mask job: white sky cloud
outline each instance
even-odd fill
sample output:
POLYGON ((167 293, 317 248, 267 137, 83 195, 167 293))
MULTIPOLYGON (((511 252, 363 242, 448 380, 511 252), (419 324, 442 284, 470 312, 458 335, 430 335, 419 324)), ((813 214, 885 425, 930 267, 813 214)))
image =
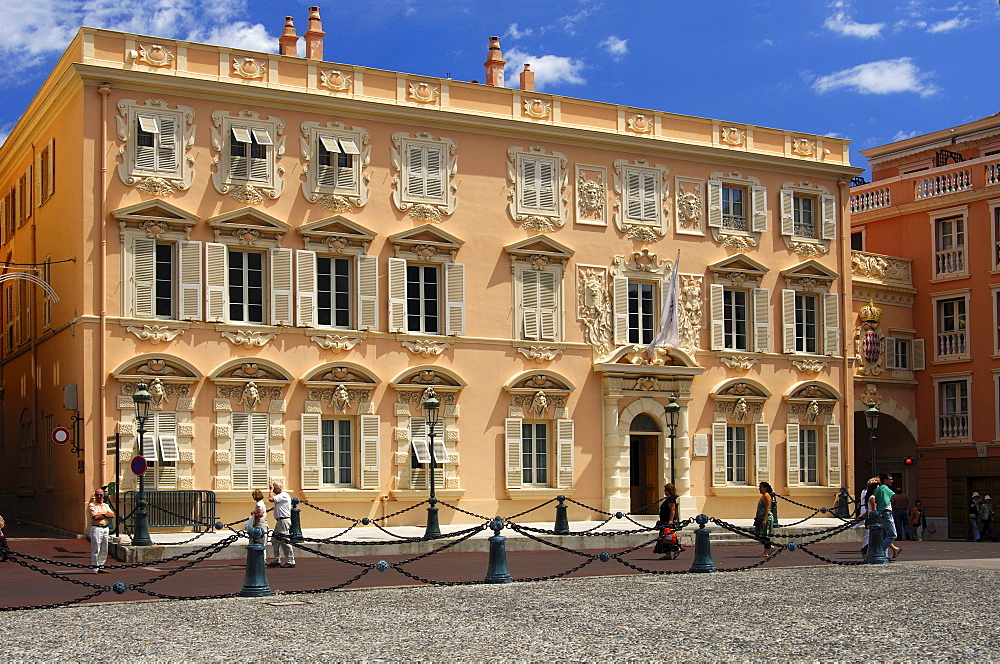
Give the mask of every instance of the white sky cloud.
POLYGON ((603 48, 615 61, 620 61, 623 57, 629 53, 627 45, 628 39, 621 39, 614 35, 612 35, 599 43, 599 46, 603 48))
POLYGON ((547 86, 561 83, 579 85, 587 83, 580 73, 586 67, 581 59, 550 55, 534 55, 521 51, 515 47, 505 51, 504 56, 507 63, 506 71, 508 80, 512 82, 517 80, 516 76, 522 71, 524 63, 531 64, 531 69, 535 74, 535 85, 537 90, 542 90, 547 86))
POLYGON ((860 38, 865 39, 881 37, 881 30, 885 27, 885 23, 876 23, 866 24, 855 22, 845 11, 840 11, 827 18, 824 22, 824 27, 840 35, 860 38))
POLYGON ((824 76, 819 77, 813 84, 813 89, 821 93, 842 89, 852 90, 863 94, 889 94, 905 92, 914 92, 925 98, 933 95, 939 90, 928 81, 929 75, 923 72, 913 63, 911 58, 905 58, 877 61, 863 64, 824 76))
POLYGON ((917 131, 907 132, 902 130, 898 130, 892 138, 890 142, 895 142, 904 140, 918 135, 917 131))
POLYGON ((603 7, 600 3, 590 4, 590 0, 582 0, 584 7, 574 14, 563 16, 559 20, 566 32, 571 35, 576 35, 575 25, 603 7))
POLYGON ((510 37, 514 39, 520 39, 526 36, 529 36, 533 34, 533 30, 530 28, 525 28, 524 30, 520 30, 517 23, 512 23, 507 29, 503 36, 506 37, 510 37))
POLYGON ((935 23, 931 25, 927 28, 927 32, 932 33, 943 33, 961 29, 967 27, 971 22, 968 18, 956 17, 949 20, 935 23))

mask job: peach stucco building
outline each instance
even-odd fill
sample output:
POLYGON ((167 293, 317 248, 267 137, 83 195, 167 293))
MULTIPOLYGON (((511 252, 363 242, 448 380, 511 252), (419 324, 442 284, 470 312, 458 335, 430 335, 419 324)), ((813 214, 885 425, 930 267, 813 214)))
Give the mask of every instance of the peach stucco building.
MULTIPOLYGON (((128 462, 138 451, 131 395, 141 378, 153 386, 155 408, 146 445, 148 489, 214 490, 223 521, 245 514, 251 490, 276 477, 314 505, 356 518, 394 512, 427 498, 428 472, 411 451, 427 440, 419 403, 429 386, 443 399, 444 465, 438 485, 441 500, 480 515, 513 514, 562 494, 600 510, 638 510, 660 498, 663 482, 675 477, 684 516, 751 517, 760 480, 804 505, 828 506, 853 476, 854 354, 848 209, 852 168, 845 140, 534 92, 531 71, 520 72, 520 89, 503 87, 500 40, 491 39, 485 85, 325 62, 318 11, 309 23, 307 58, 297 58, 290 22, 277 55, 85 28, 80 31, 0 151, 0 185, 17 193, 7 202, 2 245, 6 263, 37 266, 59 300, 24 280, 4 282, 2 499, 18 517, 79 532, 83 498, 116 475, 105 441, 120 435, 122 490, 137 488, 128 462), (647 358, 679 250, 679 342, 647 358), (80 456, 48 442, 56 426, 76 427, 80 456), (672 452, 663 409, 672 395, 682 405, 672 452)), ((340 525, 332 518, 309 511, 307 526, 340 525)), ((442 507, 443 524, 473 518, 442 507)), ((415 509, 393 523, 422 523, 423 512, 415 509)), ((572 506, 571 519, 591 518, 592 512, 572 506)))
MULTIPOLYGON (((942 523, 951 537, 972 537, 967 507, 972 493, 1000 495, 1000 313, 1000 116, 994 116, 863 151, 871 166, 872 182, 852 189, 853 244, 856 249, 855 278, 864 273, 871 282, 902 277, 898 266, 912 265, 911 285, 920 292, 914 296, 897 291, 894 307, 909 297, 913 322, 884 336, 895 339, 896 361, 903 369, 888 372, 907 379, 906 368, 917 369, 920 381, 913 386, 919 426, 901 409, 892 420, 905 425, 884 438, 888 447, 879 453, 888 462, 897 464, 906 456, 915 456, 914 467, 908 472, 910 497, 920 497, 929 515, 942 523)), ((861 293, 855 281, 855 298, 861 293)))

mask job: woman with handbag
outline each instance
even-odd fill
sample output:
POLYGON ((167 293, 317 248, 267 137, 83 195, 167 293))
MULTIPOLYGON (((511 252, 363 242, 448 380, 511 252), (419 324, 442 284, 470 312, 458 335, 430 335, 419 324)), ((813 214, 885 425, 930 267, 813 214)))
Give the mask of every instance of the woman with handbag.
POLYGON ((263 492, 259 489, 254 489, 251 495, 256 502, 255 506, 250 515, 244 529, 249 534, 251 528, 256 527, 262 529, 263 533, 260 539, 260 543, 266 547, 267 543, 268 524, 266 518, 266 508, 263 499, 263 492))

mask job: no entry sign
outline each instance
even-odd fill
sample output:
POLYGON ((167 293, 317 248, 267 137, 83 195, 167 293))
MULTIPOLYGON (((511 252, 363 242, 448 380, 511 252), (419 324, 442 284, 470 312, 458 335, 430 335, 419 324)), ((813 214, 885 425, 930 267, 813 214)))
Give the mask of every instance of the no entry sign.
POLYGON ((52 441, 57 445, 64 445, 70 440, 70 431, 64 427, 57 427, 52 430, 51 437, 52 441))

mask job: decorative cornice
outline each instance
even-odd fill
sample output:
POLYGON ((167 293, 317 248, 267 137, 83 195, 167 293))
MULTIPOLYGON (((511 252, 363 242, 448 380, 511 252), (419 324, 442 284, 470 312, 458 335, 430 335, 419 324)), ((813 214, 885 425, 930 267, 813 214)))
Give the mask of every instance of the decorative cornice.
POLYGON ((221 335, 235 345, 241 345, 249 349, 255 347, 262 347, 278 335, 271 333, 265 333, 253 330, 242 330, 228 331, 221 331, 221 335))
POLYGON ((135 335, 138 339, 148 341, 154 344, 162 342, 169 342, 178 336, 184 334, 186 330, 181 328, 173 329, 166 326, 156 325, 143 325, 142 328, 130 326, 125 329, 135 335))

